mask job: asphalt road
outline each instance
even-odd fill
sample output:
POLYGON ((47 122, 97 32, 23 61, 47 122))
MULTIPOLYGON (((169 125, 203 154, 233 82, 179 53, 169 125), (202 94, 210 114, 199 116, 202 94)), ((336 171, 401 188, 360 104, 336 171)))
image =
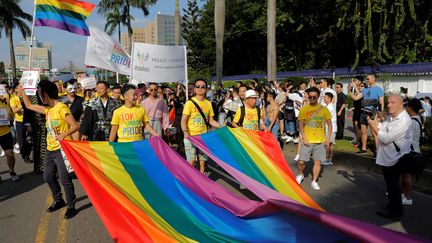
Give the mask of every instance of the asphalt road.
MULTIPOLYGON (((24 163, 17 155, 16 171, 21 176, 21 180, 17 182, 12 182, 7 171, 6 161, 4 157, 0 158, 0 175, 4 181, 0 185, 0 242, 108 242, 112 241, 88 198, 77 180, 75 180, 76 192, 78 201, 76 206, 79 212, 73 219, 67 220, 62 219, 65 209, 49 214, 44 211, 52 202, 48 187, 43 181, 41 175, 36 175, 32 172, 33 166, 24 163)), ((324 167, 319 182, 321 191, 314 191, 310 188, 311 176, 307 174, 302 186, 308 194, 329 212, 360 220, 365 222, 432 239, 432 196, 418 192, 414 192, 414 205, 405 207, 405 215, 401 221, 392 221, 381 218, 374 213, 377 209, 386 204, 384 181, 381 175, 359 168, 352 168, 350 159, 353 155, 349 155, 342 153, 336 153, 334 159, 335 165, 324 167)), ((285 155, 289 164, 296 174, 295 164, 291 161, 295 151, 294 145, 287 145, 284 150, 285 155)), ((211 176, 237 193, 246 193, 234 184, 221 179, 215 174, 211 176)), ((372 163, 366 158, 360 158, 367 163, 372 163)), ((307 171, 310 171, 311 164, 307 164, 307 171)))

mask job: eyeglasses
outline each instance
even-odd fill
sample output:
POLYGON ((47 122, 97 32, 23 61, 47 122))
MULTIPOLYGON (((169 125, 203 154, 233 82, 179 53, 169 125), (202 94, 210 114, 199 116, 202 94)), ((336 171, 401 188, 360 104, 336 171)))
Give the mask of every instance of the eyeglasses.
POLYGON ((205 86, 197 86, 199 85, 195 86, 195 88, 200 89, 205 89, 207 87, 205 86))
POLYGON ((149 93, 150 92, 156 91, 156 89, 149 89, 149 93))
POLYGON ((317 96, 309 96, 309 99, 317 99, 317 96))

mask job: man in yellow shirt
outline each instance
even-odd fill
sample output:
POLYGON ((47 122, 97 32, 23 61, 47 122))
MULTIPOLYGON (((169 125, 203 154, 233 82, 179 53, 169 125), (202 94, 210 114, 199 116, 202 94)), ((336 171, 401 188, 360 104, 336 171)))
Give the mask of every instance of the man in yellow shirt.
POLYGON ((124 105, 114 111, 111 122, 111 129, 109 139, 110 142, 114 142, 118 135, 118 142, 130 142, 143 140, 143 127, 147 131, 153 136, 159 136, 153 129, 149 123, 148 117, 143 107, 136 104, 137 100, 136 91, 137 91, 135 86, 129 84, 123 87, 122 92, 125 101, 124 105))
POLYGON ((195 82, 194 91, 196 96, 189 100, 185 103, 182 115, 181 122, 181 127, 184 134, 184 143, 186 156, 189 163, 194 167, 197 160, 197 155, 199 160, 200 172, 204 174, 205 170, 205 162, 207 158, 203 153, 199 152, 197 154, 197 148, 188 140, 189 136, 193 136, 202 134, 208 132, 208 126, 220 127, 219 123, 214 120, 214 112, 211 103, 206 99, 207 83, 205 80, 199 79, 195 82), (199 110, 199 109, 203 112, 203 116, 199 110))
POLYGON ((255 105, 258 97, 257 93, 253 90, 247 90, 245 93, 245 99, 244 106, 238 107, 233 120, 233 126, 237 128, 242 127, 248 130, 267 130, 265 125, 261 116, 261 110, 257 107, 255 105))
POLYGON ((38 84, 39 88, 38 91, 43 100, 43 104, 48 104, 48 107, 32 104, 28 96, 23 91, 21 85, 18 89, 23 98, 24 103, 27 108, 36 112, 46 115, 47 141, 47 151, 44 162, 44 179, 47 183, 51 191, 54 201, 51 206, 46 211, 51 213, 67 205, 67 209, 64 218, 69 219, 73 217, 77 214, 75 207, 75 202, 76 198, 72 179, 69 175, 61 151, 60 142, 64 139, 70 139, 74 136, 74 141, 78 139, 75 132, 78 130, 78 125, 73 116, 68 106, 60 102, 57 87, 54 83, 47 81, 42 81, 38 84), (66 204, 63 199, 59 182, 57 174, 63 187, 66 195, 66 204))
POLYGON ((298 168, 300 173, 296 178, 297 182, 300 184, 304 178, 305 161, 309 161, 312 155, 314 161, 313 172, 313 179, 311 185, 312 189, 316 190, 320 190, 317 180, 319 175, 321 166, 320 163, 326 160, 326 151, 325 146, 328 146, 332 132, 332 128, 331 115, 328 109, 318 103, 318 100, 320 92, 318 88, 312 87, 307 90, 309 100, 309 104, 300 109, 299 116, 298 115, 300 133, 303 140, 300 150, 300 154, 298 164, 298 168), (328 133, 327 138, 325 135, 325 129, 327 123, 328 133))
MULTIPOLYGON (((0 145, 4 152, 7 158, 7 164, 9 168, 9 173, 13 182, 17 181, 21 178, 15 173, 14 169, 15 163, 15 159, 13 151, 13 139, 10 128, 10 122, 13 118, 13 114, 8 103, 8 96, 1 96, 0 97, 0 145)), ((1 183, 1 177, 0 180, 1 183)))

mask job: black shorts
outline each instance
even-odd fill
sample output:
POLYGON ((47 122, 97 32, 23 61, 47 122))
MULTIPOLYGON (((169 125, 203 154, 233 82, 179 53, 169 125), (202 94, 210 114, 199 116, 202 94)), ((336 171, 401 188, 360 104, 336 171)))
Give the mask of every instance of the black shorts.
POLYGON ((365 113, 361 113, 360 118, 360 122, 359 120, 360 125, 364 125, 368 126, 367 115, 365 113))
POLYGON ((284 120, 284 113, 281 111, 279 111, 278 116, 278 120, 284 120))
POLYGON ((5 151, 14 149, 13 148, 13 138, 10 131, 8 133, 2 136, 0 136, 0 144, 1 148, 5 151))

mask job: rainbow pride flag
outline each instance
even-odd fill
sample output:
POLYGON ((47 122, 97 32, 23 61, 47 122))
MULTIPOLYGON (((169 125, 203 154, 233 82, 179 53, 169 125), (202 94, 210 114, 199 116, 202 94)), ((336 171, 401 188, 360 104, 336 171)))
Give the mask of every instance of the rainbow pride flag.
POLYGON ((85 22, 87 18, 92 12, 95 6, 94 4, 86 2, 75 0, 36 0, 35 26, 44 26, 51 27, 63 30, 80 35, 88 36, 90 35, 89 30, 85 22))
MULTIPOLYGON (((224 165, 260 200, 253 200, 237 195, 201 174, 189 164, 158 137, 154 137, 149 140, 130 143, 63 141, 62 145, 83 187, 114 241, 123 242, 306 242, 364 241, 371 242, 417 242, 419 239, 400 233, 350 219, 330 214, 310 207, 298 202, 251 178, 229 165, 224 165)), ((266 144, 264 148, 275 151, 277 149, 266 144)), ((271 183, 274 188, 276 184, 271 183)))

